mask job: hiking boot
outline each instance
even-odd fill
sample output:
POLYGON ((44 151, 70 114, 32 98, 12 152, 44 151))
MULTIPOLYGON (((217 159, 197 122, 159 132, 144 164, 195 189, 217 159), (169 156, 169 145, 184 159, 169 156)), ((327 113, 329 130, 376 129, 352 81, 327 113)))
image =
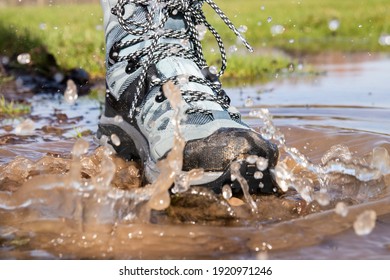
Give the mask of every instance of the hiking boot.
POLYGON ((275 184, 270 171, 277 163, 278 151, 275 145, 263 139, 259 134, 242 122, 239 112, 230 105, 230 100, 221 86, 219 79, 226 67, 226 55, 221 38, 215 30, 208 24, 202 11, 202 4, 207 3, 242 41, 245 46, 250 49, 249 45, 229 20, 211 0, 202 1, 184 0, 156 1, 139 0, 100 0, 103 7, 106 45, 106 62, 107 68, 106 83, 107 89, 105 111, 99 122, 98 138, 106 137, 119 155, 132 160, 137 160, 143 165, 145 181, 153 182, 160 172, 156 165, 157 161, 164 158, 172 148, 174 137, 174 128, 172 123, 173 111, 161 88, 167 81, 171 81, 179 87, 184 101, 182 110, 186 113, 181 123, 181 131, 186 143, 184 150, 183 172, 202 167, 205 175, 194 184, 211 188, 219 193, 223 185, 231 184, 233 191, 241 189, 236 180, 231 181, 230 166, 233 161, 241 161, 241 174, 248 181, 251 193, 272 193, 276 191, 275 184), (220 48, 222 65, 220 72, 208 66, 204 58, 199 36, 207 29, 214 35, 220 48), (268 168, 262 172, 261 176, 254 176, 257 170, 255 162, 245 159, 252 155, 268 159, 268 168))

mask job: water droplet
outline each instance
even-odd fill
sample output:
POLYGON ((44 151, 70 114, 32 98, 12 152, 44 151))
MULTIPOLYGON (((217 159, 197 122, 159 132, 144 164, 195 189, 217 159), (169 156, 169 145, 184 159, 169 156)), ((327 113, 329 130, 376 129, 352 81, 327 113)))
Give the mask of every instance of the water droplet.
POLYGON ((6 65, 8 65, 10 61, 9 57, 8 56, 5 56, 1 57, 1 64, 6 65))
POLYGON ((382 34, 379 39, 378 41, 380 45, 385 46, 390 46, 390 34, 382 34))
POLYGON ((161 82, 161 79, 155 75, 154 74, 151 78, 152 83, 153 83, 157 84, 161 82))
POLYGON ((340 24, 340 21, 337 19, 333 19, 328 22, 328 27, 331 31, 335 31, 339 28, 340 24))
POLYGON ((179 75, 177 78, 178 85, 182 86, 187 84, 189 81, 189 76, 184 74, 183 75, 179 75))
POLYGON ((252 98, 248 97, 245 101, 244 106, 247 107, 252 107, 254 104, 254 102, 252 98))
POLYGON ((35 127, 35 123, 31 119, 27 119, 25 120, 16 126, 15 130, 15 134, 20 135, 25 135, 30 134, 34 131, 35 127))
POLYGON ((328 151, 322 156, 321 160, 322 164, 327 165, 325 164, 331 163, 335 161, 341 161, 346 163, 350 162, 352 158, 352 154, 349 149, 349 148, 341 144, 339 144, 331 147, 329 151, 328 151))
POLYGON ((46 30, 47 28, 47 24, 45 23, 40 23, 39 25, 39 29, 42 30, 46 30))
POLYGON ((182 46, 186 49, 190 49, 191 45, 189 40, 187 39, 182 39, 180 42, 182 46))
POLYGON ((265 10, 265 6, 261 6, 260 8, 263 12, 265 10))
POLYGON ((262 252, 260 252, 256 255, 256 259, 259 260, 267 260, 269 259, 268 254, 268 252, 266 251, 262 252))
POLYGON ((99 141, 100 145, 105 146, 107 145, 109 139, 108 138, 106 135, 102 135, 99 141))
POLYGON ((189 178, 188 174, 184 173, 179 173, 175 178, 174 183, 174 187, 172 188, 172 192, 175 193, 179 193, 184 192, 188 190, 190 186, 189 178))
POLYGON ((207 32, 207 27, 203 24, 199 24, 201 25, 196 25, 196 29, 198 33, 198 36, 199 40, 203 40, 207 32))
POLYGON ((218 72, 217 67, 213 65, 209 67, 209 69, 210 73, 216 75, 218 72))
POLYGON ((238 50, 237 46, 233 45, 229 47, 229 52, 232 53, 236 52, 238 50))
POLYGON ((89 144, 88 141, 85 140, 80 138, 79 140, 78 138, 74 145, 71 152, 74 157, 79 157, 82 155, 87 153, 89 148, 89 144))
POLYGON ((257 161, 256 162, 256 166, 258 170, 263 171, 267 169, 268 165, 268 159, 262 157, 258 157, 257 161))
POLYGON ((240 33, 244 33, 247 32, 248 29, 246 25, 240 25, 240 28, 239 26, 238 30, 240 33))
POLYGON ((362 28, 364 26, 360 24, 359 23, 358 28, 362 28))
POLYGON ((256 171, 254 174, 254 178, 257 179, 262 179, 263 177, 263 173, 260 171, 256 171))
POLYGON ((289 63, 287 67, 288 71, 290 72, 294 72, 295 68, 294 64, 293 63, 289 63))
POLYGON ((251 208, 252 212, 257 213, 257 206, 255 202, 249 193, 249 187, 248 183, 242 175, 241 176, 240 169, 241 165, 239 162, 235 161, 236 162, 231 163, 230 169, 232 181, 237 180, 240 185, 244 195, 246 201, 249 205, 251 208))
POLYGON ((65 102, 71 105, 73 105, 76 101, 78 97, 78 94, 76 85, 73 80, 69 79, 67 82, 67 87, 64 93, 64 96, 65 102))
POLYGON ((197 180, 199 180, 203 178, 204 174, 204 170, 200 168, 201 169, 192 169, 192 170, 188 172, 188 176, 190 181, 197 180))
POLYGON ((272 35, 274 36, 278 35, 283 34, 285 30, 284 26, 280 25, 273 25, 270 30, 272 35))
POLYGON ((241 167, 241 164, 238 162, 235 162, 231 163, 231 170, 237 172, 239 172, 241 167))
POLYGON ((348 214, 348 207, 346 203, 342 202, 338 202, 335 207, 335 212, 339 215, 343 217, 346 217, 348 214))
POLYGON ((172 12, 172 15, 177 15, 178 14, 178 10, 176 9, 175 8, 172 12))
POLYGON ((232 196, 232 190, 230 186, 226 184, 226 185, 223 186, 222 190, 222 194, 224 199, 229 200, 232 196))
POLYGON ((289 42, 291 44, 292 44, 296 41, 294 39, 290 39, 289 42))
POLYGON ((180 160, 171 160, 170 162, 169 160, 169 165, 173 171, 180 171, 181 169, 182 164, 180 160))
POLYGON ((120 123, 123 122, 123 117, 119 115, 116 115, 114 118, 114 122, 116 123, 120 123))
POLYGON ((62 82, 64 80, 64 76, 61 72, 57 72, 56 74, 55 72, 53 79, 54 77, 54 80, 58 83, 62 82))
MULTIPOLYGON (((163 36, 165 32, 166 31, 162 28, 158 28, 156 31, 156 32, 158 35, 163 36)), ((145 34, 146 38, 147 38, 150 36, 146 34, 146 36, 145 34)))
POLYGON ((314 194, 314 198, 321 206, 325 206, 329 205, 330 201, 330 199, 328 193, 325 191, 322 190, 314 194))
POLYGON ((111 142, 116 146, 120 146, 121 142, 119 137, 115 134, 112 134, 111 137, 111 142))
POLYGON ((371 233, 375 226, 376 220, 376 212, 372 210, 367 210, 357 216, 357 218, 353 225, 354 230, 357 235, 367 235, 371 233))
POLYGON ((29 64, 31 61, 31 55, 28 53, 22 53, 17 56, 17 60, 19 64, 29 64))
POLYGON ((148 203, 151 209, 157 210, 158 211, 166 209, 170 204, 170 199, 169 192, 167 191, 163 191, 162 193, 156 194, 150 199, 148 203))
POLYGON ((267 19, 267 21, 269 24, 272 20, 272 17, 269 16, 267 19))
POLYGON ((251 164, 255 164, 258 158, 258 156, 256 155, 250 155, 246 157, 246 162, 251 164))

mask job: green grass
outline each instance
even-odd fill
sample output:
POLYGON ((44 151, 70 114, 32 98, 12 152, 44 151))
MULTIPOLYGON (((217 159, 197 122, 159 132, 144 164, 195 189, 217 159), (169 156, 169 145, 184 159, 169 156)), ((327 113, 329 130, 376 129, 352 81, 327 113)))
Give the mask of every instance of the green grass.
MULTIPOLYGON (((278 0, 215 0, 218 4, 232 20, 236 26, 245 25, 249 29, 244 35, 255 48, 255 54, 242 54, 240 44, 236 42, 235 36, 209 8, 205 9, 209 20, 221 34, 228 48, 233 45, 239 46, 239 52, 232 55, 226 76, 236 78, 263 78, 273 74, 290 63, 292 59, 279 56, 262 54, 263 49, 277 48, 293 54, 315 53, 333 51, 356 52, 360 51, 381 52, 390 52, 390 46, 382 46, 377 42, 381 34, 390 34, 390 0, 278 0), (340 20, 340 28, 333 33, 328 27, 328 22, 332 19, 340 20), (272 36, 271 27, 275 25, 282 25, 285 29, 282 34, 272 36), (273 19, 267 23, 268 17, 273 19)), ((102 11, 97 3, 87 5, 68 5, 41 7, 9 7, 0 9, 0 54, 13 55, 23 52, 28 52, 43 45, 55 56, 60 66, 64 68, 82 67, 96 77, 102 77, 104 73, 104 33, 101 29, 102 25, 102 11)), ((211 48, 218 49, 210 35, 204 41, 204 49, 212 64, 218 65, 218 58, 210 52, 211 48)))
MULTIPOLYGON (((243 1, 231 0, 220 1, 217 3, 229 15, 236 26, 245 25, 248 29, 245 35, 249 42, 258 48, 266 47, 282 49, 291 53, 315 53, 327 51, 334 51, 355 52, 359 51, 390 52, 390 46, 383 46, 378 43, 379 37, 383 34, 390 34, 390 1, 386 0, 269 0, 247 0, 243 1), (339 27, 334 33, 329 29, 328 24, 331 19, 337 19, 340 23, 339 27), (271 28, 276 25, 284 26, 284 33, 277 35, 272 35, 271 28), (270 16, 271 22, 266 21, 270 16)), ((210 23, 219 25, 219 20, 211 15, 210 23)), ((229 30, 224 28, 222 34, 227 38, 229 30)), ((230 40, 230 44, 235 43, 234 40, 230 40)))
POLYGON ((100 6, 96 4, 94 5, 74 5, 43 7, 9 7, 0 9, 0 54, 11 55, 24 52, 31 52, 31 50, 40 46, 45 45, 50 53, 54 55, 59 65, 65 68, 81 67, 96 76, 102 76, 104 72, 104 32, 98 28, 102 25, 102 14, 100 6))
POLYGON ((14 78, 10 76, 3 76, 0 71, 0 86, 3 84, 5 84, 13 80, 14 80, 14 78))
POLYGON ((5 100, 4 96, 2 94, 0 97, 0 116, 7 117, 16 117, 21 115, 30 113, 31 109, 31 107, 25 104, 19 103, 17 103, 13 101, 9 101, 5 100))

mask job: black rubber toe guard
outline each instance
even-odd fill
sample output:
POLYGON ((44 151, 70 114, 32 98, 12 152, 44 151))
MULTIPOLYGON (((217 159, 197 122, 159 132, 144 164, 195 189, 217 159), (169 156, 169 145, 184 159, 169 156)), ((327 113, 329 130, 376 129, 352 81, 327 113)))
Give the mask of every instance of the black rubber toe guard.
POLYGON ((230 184, 234 192, 240 192, 241 188, 237 180, 231 181, 230 166, 233 161, 239 161, 241 164, 240 173, 247 181, 251 193, 265 193, 269 194, 274 193, 278 190, 277 185, 273 178, 271 171, 277 163, 279 155, 278 149, 276 145, 262 138, 259 134, 252 130, 247 129, 227 128, 222 128, 206 138, 189 141, 185 144, 184 155, 183 170, 189 170, 197 168, 202 168, 207 172, 223 172, 223 175, 213 182, 203 185, 213 189, 216 193, 220 192, 223 185, 230 184), (262 179, 256 179, 254 174, 258 170, 255 164, 246 162, 246 158, 250 155, 254 155, 268 159, 268 168, 262 172, 262 179))

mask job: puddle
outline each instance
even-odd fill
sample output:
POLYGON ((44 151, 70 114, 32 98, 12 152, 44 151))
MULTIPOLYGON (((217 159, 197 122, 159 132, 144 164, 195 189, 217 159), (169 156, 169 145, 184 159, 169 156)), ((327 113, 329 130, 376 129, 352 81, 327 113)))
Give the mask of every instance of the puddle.
POLYGON ((142 184, 138 166, 133 162, 126 162, 94 143, 93 137, 101 107, 97 100, 80 96, 74 105, 70 105, 57 95, 37 95, 31 101, 33 127, 25 133, 19 133, 16 128, 25 118, 0 120, 0 259, 81 259, 85 258, 114 259, 250 259, 260 258, 281 259, 390 259, 390 219, 389 170, 390 132, 387 74, 390 70, 390 57, 384 56, 362 60, 346 57, 341 61, 317 65, 325 74, 313 77, 293 76, 289 79, 278 77, 274 82, 264 85, 227 89, 233 104, 240 108, 247 122, 255 129, 263 125, 262 121, 249 112, 265 107, 269 109, 276 127, 285 139, 281 160, 279 179, 299 190, 305 201, 292 188, 280 196, 251 196, 252 203, 244 197, 227 199, 227 191, 220 195, 198 188, 191 188, 188 192, 173 194, 170 206, 164 211, 148 211, 146 205, 153 192, 152 187, 140 188, 142 184), (329 176, 320 173, 324 165, 335 169, 329 176), (376 215, 360 216, 367 211, 376 215), (257 212, 252 211, 251 203, 256 206, 257 212))

